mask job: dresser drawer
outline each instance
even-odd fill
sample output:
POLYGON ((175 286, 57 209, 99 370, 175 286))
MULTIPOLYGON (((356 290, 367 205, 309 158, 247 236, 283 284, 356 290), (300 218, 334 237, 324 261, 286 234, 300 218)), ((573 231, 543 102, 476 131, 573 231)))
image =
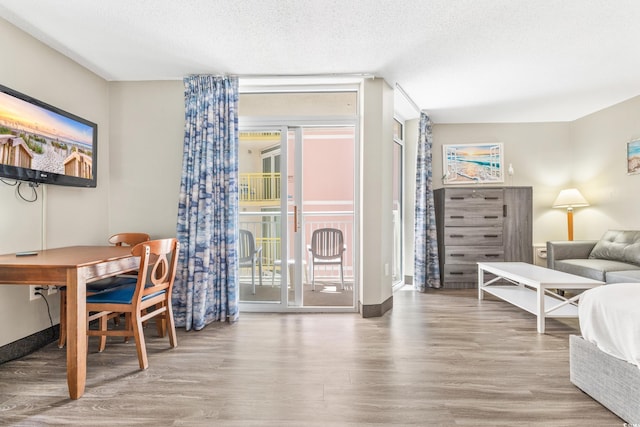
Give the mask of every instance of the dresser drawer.
POLYGON ((447 245, 501 245, 503 244, 503 240, 502 236, 503 232, 502 228, 494 227, 445 227, 444 232, 444 244, 447 245))
POLYGON ((483 189, 462 188, 458 189, 447 189, 444 195, 444 202, 448 209, 467 208, 465 207, 473 206, 484 209, 486 207, 504 204, 504 193, 503 189, 483 189))
POLYGON ((444 195, 446 208, 444 210, 444 226, 502 226, 504 214, 504 194, 502 189, 482 189, 462 188, 460 189, 447 189, 444 195))
POLYGON ((446 209, 444 216, 444 227, 457 226, 459 227, 464 226, 493 226, 498 227, 502 226, 504 217, 503 210, 503 205, 480 209, 471 209, 469 208, 453 210, 455 209, 446 209))
POLYGON ((478 246, 474 247, 462 246, 458 247, 454 246, 447 246, 445 249, 445 255, 444 264, 468 264, 473 263, 475 267, 475 262, 497 262, 504 261, 504 251, 503 247, 495 246, 478 246))
POLYGON ((441 274, 442 283, 444 284, 460 282, 466 282, 477 283, 478 273, 477 264, 451 264, 444 266, 444 270, 441 274))
MULTIPOLYGON (((453 264, 449 265, 445 265, 444 270, 441 274, 441 283, 447 288, 477 288, 478 276, 478 269, 476 264, 453 264)), ((485 283, 490 280, 496 278, 496 276, 485 271, 484 276, 485 283)))

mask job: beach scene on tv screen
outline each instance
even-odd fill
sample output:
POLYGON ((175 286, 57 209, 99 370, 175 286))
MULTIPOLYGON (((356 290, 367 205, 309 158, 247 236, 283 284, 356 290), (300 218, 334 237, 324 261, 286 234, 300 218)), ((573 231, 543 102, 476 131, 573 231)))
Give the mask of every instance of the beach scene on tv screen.
POLYGON ((0 163, 18 167, 83 178, 92 179, 93 175, 92 155, 93 143, 93 127, 81 122, 17 98, 0 91, 0 163))

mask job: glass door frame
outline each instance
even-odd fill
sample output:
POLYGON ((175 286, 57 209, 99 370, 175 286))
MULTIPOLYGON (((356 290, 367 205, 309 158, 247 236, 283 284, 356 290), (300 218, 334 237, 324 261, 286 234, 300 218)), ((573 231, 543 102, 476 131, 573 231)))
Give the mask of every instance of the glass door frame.
MULTIPOLYGON (((280 131, 281 144, 280 151, 281 155, 280 170, 281 176, 285 177, 289 175, 287 160, 289 155, 288 150, 288 136, 290 131, 299 132, 299 137, 303 127, 338 127, 342 126, 354 128, 354 149, 355 153, 354 176, 354 212, 353 223, 354 227, 353 270, 353 304, 349 306, 338 306, 306 307, 300 304, 302 296, 302 283, 300 279, 293 284, 295 288, 295 304, 290 306, 288 298, 288 272, 287 263, 283 262, 281 266, 282 283, 280 301, 256 302, 239 302, 240 312, 359 312, 358 306, 360 286, 359 270, 360 258, 360 231, 361 227, 360 204, 360 155, 361 151, 360 122, 359 117, 330 117, 324 116, 320 118, 316 117, 304 118, 289 118, 285 117, 271 118, 260 117, 256 118, 243 117, 239 127, 240 132, 251 131, 280 131)), ((281 259, 287 261, 290 257, 286 242, 289 242, 288 202, 287 198, 288 190, 288 179, 281 179, 281 199, 280 203, 281 215, 281 259)), ((303 273, 302 252, 302 235, 297 235, 294 242, 294 248, 296 259, 294 277, 302 278, 303 273)), ((297 185, 295 191, 300 193, 295 195, 296 203, 300 203, 301 193, 301 185, 297 185)), ((301 157, 296 159, 295 164, 301 165, 301 157)), ((301 150, 297 149, 295 155, 302 156, 301 150)))
POLYGON ((399 164, 394 164, 394 169, 397 175, 394 179, 397 179, 399 198, 399 215, 398 219, 400 223, 399 232, 399 263, 398 267, 400 277, 397 281, 392 274, 392 291, 396 291, 404 286, 405 240, 405 163, 405 154, 406 150, 405 141, 405 128, 406 122, 398 116, 394 115, 394 122, 398 125, 399 129, 398 136, 395 131, 393 140, 394 150, 398 148, 400 153, 399 158, 399 164), (398 170, 395 169, 397 165, 398 170))

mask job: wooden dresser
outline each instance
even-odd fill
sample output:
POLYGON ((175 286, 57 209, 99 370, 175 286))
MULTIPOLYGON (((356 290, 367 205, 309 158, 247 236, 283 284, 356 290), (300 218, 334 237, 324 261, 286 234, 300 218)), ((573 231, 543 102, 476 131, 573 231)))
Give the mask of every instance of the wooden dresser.
POLYGON ((532 187, 490 187, 476 186, 474 187, 453 187, 441 188, 434 191, 441 283, 444 288, 477 288, 477 262, 519 261, 533 263, 532 230, 532 187))

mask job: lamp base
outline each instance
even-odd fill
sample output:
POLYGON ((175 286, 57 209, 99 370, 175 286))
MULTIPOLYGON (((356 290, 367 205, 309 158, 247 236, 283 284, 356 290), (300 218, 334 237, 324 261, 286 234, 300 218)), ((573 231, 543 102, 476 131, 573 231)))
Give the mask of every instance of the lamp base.
POLYGON ((568 233, 568 238, 569 242, 574 240, 573 231, 573 209, 568 207, 567 211, 567 215, 568 233))

